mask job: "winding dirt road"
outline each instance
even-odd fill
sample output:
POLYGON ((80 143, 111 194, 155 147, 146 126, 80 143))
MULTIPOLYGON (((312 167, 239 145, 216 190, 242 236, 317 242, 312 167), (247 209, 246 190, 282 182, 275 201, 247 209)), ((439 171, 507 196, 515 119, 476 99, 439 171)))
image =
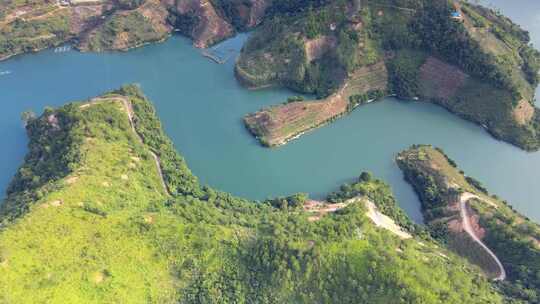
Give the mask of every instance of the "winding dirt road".
MULTIPOLYGON (((115 96, 113 97, 103 97, 95 98, 84 104, 80 106, 80 110, 102 102, 119 102, 124 108, 128 116, 129 123, 132 130, 141 144, 145 144, 141 136, 136 130, 133 118, 134 114, 131 102, 127 97, 121 96, 115 96)), ((162 186, 165 192, 170 196, 172 195, 167 186, 165 180, 163 173, 159 156, 149 149, 148 150, 153 158, 155 162, 162 186)))
POLYGON ((400 226, 396 224, 394 220, 379 211, 376 205, 370 200, 366 200, 366 205, 368 209, 367 215, 374 223, 377 227, 381 227, 388 230, 402 239, 408 239, 412 238, 412 235, 408 233, 400 226))
POLYGON ((506 279, 506 272, 502 264, 498 258, 480 239, 475 233, 475 232, 470 221, 470 216, 467 209, 467 202, 473 198, 480 199, 479 197, 471 193, 465 192, 460 197, 460 212, 464 229, 466 233, 488 253, 493 259, 499 267, 499 275, 493 280, 498 281, 502 281, 506 279))
POLYGON ((366 197, 361 196, 357 196, 340 203, 331 204, 327 202, 321 201, 310 200, 305 203, 303 207, 304 211, 312 213, 314 214, 307 219, 311 221, 316 221, 321 219, 326 214, 335 212, 344 208, 354 203, 364 203, 368 209, 366 215, 371 219, 375 226, 388 230, 402 239, 409 239, 413 237, 393 221, 391 218, 380 212, 374 203, 366 197))

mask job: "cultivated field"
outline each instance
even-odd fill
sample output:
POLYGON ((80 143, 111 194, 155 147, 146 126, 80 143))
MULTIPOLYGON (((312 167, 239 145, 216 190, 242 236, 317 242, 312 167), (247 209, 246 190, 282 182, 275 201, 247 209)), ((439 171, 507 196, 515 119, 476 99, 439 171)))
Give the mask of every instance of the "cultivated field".
POLYGON ((284 144, 289 140, 309 130, 317 127, 346 113, 349 102, 349 97, 355 94, 360 94, 365 93, 371 90, 381 90, 385 91, 387 87, 387 74, 384 62, 380 62, 370 66, 360 68, 352 74, 347 82, 338 91, 327 98, 322 100, 292 102, 268 108, 255 113, 249 114, 244 118, 247 127, 264 145, 271 146, 278 146, 284 144))
POLYGON ((420 87, 423 97, 441 99, 446 100, 453 96, 455 96, 457 91, 463 86, 468 76, 457 68, 441 61, 433 57, 429 57, 420 69, 420 87))

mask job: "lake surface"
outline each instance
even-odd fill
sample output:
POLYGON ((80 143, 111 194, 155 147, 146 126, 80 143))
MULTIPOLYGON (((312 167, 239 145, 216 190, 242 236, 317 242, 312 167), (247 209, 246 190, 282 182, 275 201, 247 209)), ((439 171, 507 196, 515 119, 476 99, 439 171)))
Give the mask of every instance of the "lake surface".
MULTIPOLYGON (((238 85, 233 74, 233 59, 223 65, 216 64, 201 56, 188 40, 180 37, 173 37, 164 43, 145 47, 125 53, 85 54, 70 52, 56 53, 52 50, 17 57, 0 64, 0 71, 11 71, 11 74, 0 75, 0 137, 2 141, 0 153, 0 192, 4 190, 24 158, 27 141, 19 113, 31 109, 40 113, 45 106, 58 106, 74 100, 83 100, 128 83, 138 83, 155 104, 166 131, 202 183, 248 198, 258 199, 304 191, 315 197, 321 197, 345 182, 351 181, 364 170, 368 170, 391 185, 401 206, 416 220, 420 221, 419 201, 409 185, 404 182, 400 171, 393 160, 397 153, 415 143, 433 144, 442 148, 470 175, 479 179, 494 193, 511 202, 520 211, 540 223, 540 153, 528 153, 492 138, 482 128, 455 117, 439 107, 421 102, 401 102, 391 99, 361 107, 348 116, 328 126, 318 129, 283 147, 272 149, 262 148, 246 131, 241 120, 244 115, 265 106, 282 102, 292 93, 285 90, 248 91, 238 85)), ((511 1, 490 1, 501 7, 505 13, 530 30, 535 44, 540 46, 540 2, 533 0, 511 1)), ((239 50, 246 36, 241 35, 218 46, 220 51, 239 50)))

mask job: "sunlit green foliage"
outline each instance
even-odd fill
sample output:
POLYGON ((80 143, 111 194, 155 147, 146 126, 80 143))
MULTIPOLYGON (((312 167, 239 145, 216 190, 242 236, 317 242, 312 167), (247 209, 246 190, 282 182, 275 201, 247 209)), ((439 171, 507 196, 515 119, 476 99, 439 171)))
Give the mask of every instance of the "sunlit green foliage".
POLYGON ((47 48, 59 45, 72 37, 69 30, 69 21, 67 16, 61 14, 50 18, 24 21, 26 20, 17 19, 11 24, 0 27, 0 59, 5 56, 41 50, 47 48))
POLYGON ((149 19, 137 11, 131 11, 126 14, 116 14, 107 19, 105 23, 88 39, 87 49, 91 51, 103 51, 111 48, 118 42, 125 46, 119 48, 133 48, 149 42, 163 40, 169 33, 158 32, 153 26, 149 19), (118 35, 124 35, 121 37, 118 35))

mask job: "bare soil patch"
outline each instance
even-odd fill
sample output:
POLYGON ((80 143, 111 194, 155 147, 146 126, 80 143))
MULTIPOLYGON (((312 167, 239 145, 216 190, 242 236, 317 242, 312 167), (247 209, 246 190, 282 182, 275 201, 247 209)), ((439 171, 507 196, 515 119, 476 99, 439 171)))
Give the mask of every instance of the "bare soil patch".
POLYGON ((108 272, 105 270, 101 271, 97 271, 92 274, 91 278, 94 283, 99 284, 106 280, 109 276, 108 272))
POLYGON ((308 63, 309 62, 319 59, 326 53, 337 46, 337 39, 333 36, 323 35, 325 36, 320 36, 314 39, 306 39, 305 44, 305 50, 308 63))
POLYGON ((335 212, 346 207, 349 203, 342 203, 330 204, 326 202, 319 201, 313 200, 309 200, 304 203, 303 210, 313 214, 307 219, 310 221, 316 221, 321 219, 326 214, 335 212))
POLYGON ((377 227, 381 227, 388 230, 402 239, 408 239, 413 237, 410 234, 406 232, 389 217, 381 213, 372 201, 366 200, 366 205, 368 208, 367 216, 372 220, 377 227))
POLYGON ((531 105, 527 100, 523 99, 522 99, 514 109, 513 111, 513 115, 516 122, 521 125, 527 125, 533 119, 535 111, 534 106, 531 105))
POLYGON ((213 43, 224 39, 232 35, 234 31, 231 25, 222 18, 218 14, 209 0, 189 0, 185 1, 179 1, 176 7, 180 14, 192 13, 199 18, 198 19, 197 23, 190 34, 194 41, 194 46, 200 48, 205 48, 213 43))
POLYGON ((432 98, 446 100, 453 96, 455 96, 459 89, 464 85, 466 80, 469 76, 463 72, 458 68, 443 62, 433 57, 429 57, 420 69, 420 84, 422 95, 428 98, 432 98))

